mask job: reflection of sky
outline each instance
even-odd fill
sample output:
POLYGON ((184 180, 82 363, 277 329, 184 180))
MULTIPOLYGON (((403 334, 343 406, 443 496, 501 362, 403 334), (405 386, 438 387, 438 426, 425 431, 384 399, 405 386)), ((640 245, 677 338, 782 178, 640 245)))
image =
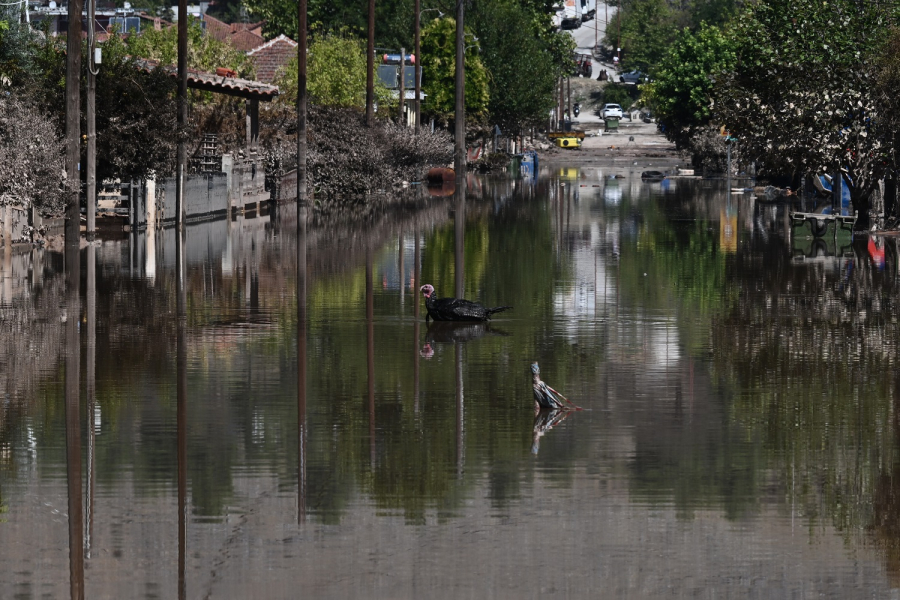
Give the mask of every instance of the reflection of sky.
POLYGON ((577 321, 607 314, 607 307, 615 302, 615 282, 607 261, 614 260, 613 251, 618 248, 618 236, 616 227, 611 224, 601 231, 601 224, 593 220, 588 227, 588 237, 579 241, 572 250, 571 260, 572 270, 572 279, 563 282, 554 295, 554 313, 557 318, 565 317, 564 321, 568 322, 567 328, 573 334, 581 329, 577 321))
MULTIPOLYGON (((401 285, 399 266, 399 241, 395 239, 394 243, 389 245, 395 251, 386 251, 379 258, 375 266, 377 277, 375 285, 387 290, 399 290, 401 285)), ((403 282, 408 289, 412 284, 415 262, 415 237, 406 235, 403 242, 403 282)), ((425 245, 423 240, 420 244, 420 252, 424 251, 425 245)))

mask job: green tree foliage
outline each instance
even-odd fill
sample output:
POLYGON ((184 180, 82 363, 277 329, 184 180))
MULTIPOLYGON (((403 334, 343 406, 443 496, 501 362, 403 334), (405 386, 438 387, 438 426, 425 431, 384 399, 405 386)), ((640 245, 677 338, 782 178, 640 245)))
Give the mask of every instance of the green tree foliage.
POLYGON ((679 34, 686 27, 696 31, 704 22, 710 25, 721 25, 732 19, 740 7, 745 4, 744 0, 620 0, 609 5, 619 5, 606 29, 604 44, 610 48, 622 47, 623 68, 627 70, 637 69, 652 73, 679 34))
MULTIPOLYGON (((198 21, 192 19, 188 29, 188 68, 212 73, 219 67, 236 71, 240 77, 253 78, 255 71, 255 66, 252 59, 229 44, 220 41, 206 34, 198 21)), ((128 51, 132 56, 159 61, 163 65, 177 65, 177 27, 169 27, 159 30, 149 29, 136 36, 129 36, 126 41, 128 51)))
MULTIPOLYGON (((311 101, 322 106, 350 108, 365 108, 367 79, 366 72, 367 66, 365 40, 357 38, 344 31, 340 33, 323 32, 315 35, 310 39, 307 69, 307 89, 311 101)), ((279 87, 282 99, 294 103, 297 97, 297 61, 294 57, 275 80, 279 87)), ((390 105, 391 93, 376 77, 375 82, 376 101, 380 107, 390 105)))
POLYGON ((875 90, 880 115, 888 121, 888 130, 893 132, 892 145, 894 149, 893 160, 894 169, 896 170, 899 156, 896 149, 900 147, 900 97, 897 93, 900 88, 900 27, 893 27, 888 39, 881 51, 876 63, 877 83, 875 90))
POLYGON ((176 135, 175 80, 158 68, 148 73, 138 69, 129 47, 119 36, 112 36, 103 46, 104 60, 96 75, 97 173, 98 179, 118 177, 143 178, 152 175, 166 175, 174 171, 176 135))
POLYGON ((548 46, 540 35, 540 30, 533 17, 515 3, 502 1, 481 4, 475 21, 485 63, 490 73, 490 92, 489 109, 491 121, 511 132, 519 131, 522 127, 545 121, 548 113, 554 105, 554 92, 560 66, 548 50, 548 46))
POLYGON ((693 144, 702 129, 710 129, 712 115, 710 107, 714 76, 733 67, 736 61, 736 54, 733 39, 725 36, 718 28, 704 23, 696 32, 686 29, 681 32, 656 69, 653 83, 642 86, 642 93, 654 110, 662 131, 669 140, 675 142, 678 149, 694 152, 693 144))
MULTIPOLYGON (((444 121, 451 117, 455 109, 455 90, 456 48, 455 44, 456 20, 448 17, 433 20, 422 28, 421 50, 422 54, 423 90, 427 96, 424 106, 425 111, 444 121)), ((467 115, 477 118, 486 113, 490 99, 488 83, 488 72, 478 54, 478 46, 471 33, 466 31, 467 47, 465 54, 465 103, 467 115)))
POLYGON ((736 69, 717 79, 713 94, 715 103, 712 115, 739 138, 745 155, 773 173, 833 172, 838 166, 848 175, 852 200, 860 216, 860 227, 867 223, 870 196, 883 176, 894 149, 888 142, 887 120, 879 112, 875 71, 872 64, 887 36, 892 11, 881 4, 861 3, 851 0, 837 0, 824 4, 814 0, 765 0, 742 15, 732 33, 737 55, 736 69))
MULTIPOLYGON (((317 24, 326 31, 337 32, 345 30, 354 35, 366 38, 368 18, 368 0, 346 0, 339 2, 332 0, 308 0, 308 22, 317 24)), ((375 4, 375 38, 376 46, 398 50, 402 47, 409 47, 412 43, 414 23, 414 0, 377 0, 375 4)), ((297 39, 298 23, 298 12, 296 0, 245 0, 245 5, 254 19, 265 20, 264 33, 268 39, 283 34, 293 39, 297 39)), ((433 3, 429 4, 423 3, 422 9, 431 7, 433 3)), ((433 17, 435 12, 425 13, 433 17)), ((446 14, 448 9, 442 8, 446 14)))
POLYGON ((617 11, 606 31, 605 43, 612 48, 622 47, 622 67, 627 70, 637 69, 649 72, 660 61, 681 27, 687 25, 684 14, 674 11, 666 0, 632 0, 624 2, 622 7, 617 11))

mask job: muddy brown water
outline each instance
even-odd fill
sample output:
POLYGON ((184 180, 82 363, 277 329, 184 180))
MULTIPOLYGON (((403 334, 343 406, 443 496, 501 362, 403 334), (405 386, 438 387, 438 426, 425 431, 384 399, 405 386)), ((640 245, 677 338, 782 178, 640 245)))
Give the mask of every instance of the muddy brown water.
POLYGON ((642 183, 639 166, 544 166, 537 181, 469 177, 466 197, 429 197, 361 223, 309 227, 299 244, 295 209, 283 205, 265 216, 191 225, 181 248, 173 231, 100 242, 81 252, 81 286, 77 305, 68 303, 62 255, 41 250, 2 256, 0 288, 2 415, 0 422, 0 598, 180 598, 897 598, 900 455, 896 240, 854 239, 843 231, 813 239, 790 224, 789 207, 727 192, 726 183, 686 178, 642 183), (418 286, 431 282, 440 294, 515 306, 487 324, 427 324, 418 286), (536 360, 546 381, 585 411, 535 415, 528 368, 536 360))

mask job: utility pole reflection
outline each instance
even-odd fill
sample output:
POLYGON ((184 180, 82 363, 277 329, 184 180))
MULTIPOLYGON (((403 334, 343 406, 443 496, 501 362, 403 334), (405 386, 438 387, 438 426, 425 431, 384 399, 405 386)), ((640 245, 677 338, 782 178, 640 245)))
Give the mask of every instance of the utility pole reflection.
POLYGON ((415 254, 414 261, 414 265, 412 292, 414 300, 414 335, 413 346, 414 368, 414 413, 418 418, 419 412, 419 358, 420 314, 420 300, 417 294, 420 283, 420 269, 421 265, 420 252, 420 236, 417 230, 415 234, 414 250, 415 254))
POLYGON ((69 544, 70 594, 72 600, 81 600, 84 596, 84 523, 81 457, 80 397, 80 251, 77 237, 72 244, 67 236, 65 248, 66 287, 66 302, 65 409, 69 544))
POLYGON ((176 246, 177 342, 176 354, 177 362, 177 474, 178 496, 178 596, 179 600, 186 598, 185 562, 186 545, 187 475, 187 359, 186 336, 186 300, 185 237, 186 233, 184 228, 176 228, 176 246))
POLYGON ((371 248, 366 248, 366 313, 367 335, 367 370, 368 392, 369 422, 370 456, 370 466, 374 470, 376 453, 375 438, 375 405, 374 382, 375 375, 374 370, 374 320, 373 261, 371 248))
MULTIPOLYGON (((460 184, 456 191, 456 206, 454 223, 455 243, 455 277, 456 297, 462 299, 465 295, 465 267, 464 263, 465 257, 464 247, 466 222, 465 217, 466 191, 467 186, 465 178, 459 178, 460 184)), ((461 478, 464 462, 464 398, 462 356, 462 342, 456 342, 455 347, 456 390, 457 400, 457 475, 461 478)))
POLYGON ((87 416, 87 440, 88 444, 87 453, 87 494, 85 546, 86 558, 90 559, 93 533, 94 500, 95 482, 95 459, 96 415, 97 411, 96 402, 96 246, 92 241, 87 248, 87 294, 86 298, 87 342, 86 372, 87 416))
POLYGON ((298 206, 298 243, 297 282, 297 306, 298 386, 298 524, 306 523, 307 501, 307 463, 306 458, 307 436, 307 293, 307 208, 305 203, 298 206))

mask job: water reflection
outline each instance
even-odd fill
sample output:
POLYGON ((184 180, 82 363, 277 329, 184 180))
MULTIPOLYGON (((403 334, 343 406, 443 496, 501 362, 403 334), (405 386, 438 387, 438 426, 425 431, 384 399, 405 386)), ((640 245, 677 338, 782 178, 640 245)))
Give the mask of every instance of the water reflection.
POLYGON ((84 558, 85 552, 85 535, 83 501, 81 419, 80 377, 81 373, 81 346, 80 327, 81 321, 80 278, 81 264, 77 238, 73 244, 68 238, 65 252, 66 286, 65 321, 65 428, 68 505, 68 538, 70 598, 74 600, 84 598, 85 588, 84 558))
POLYGON ((539 454, 540 441, 543 436, 557 425, 566 419, 572 411, 564 410, 539 409, 535 411, 531 451, 535 455, 539 454))
POLYGON ((4 391, 0 451, 5 548, 0 596, 95 592, 104 596, 287 597, 299 589, 321 597, 433 597, 531 594, 536 589, 566 589, 581 598, 601 587, 625 596, 720 595, 886 597, 899 580, 896 535, 898 451, 897 298, 900 258, 897 239, 805 238, 790 221, 790 206, 730 194, 722 182, 675 178, 670 186, 640 182, 640 171, 583 166, 571 172, 545 172, 533 183, 485 177, 462 196, 421 198, 356 223, 296 225, 298 214, 289 205, 268 216, 188 230, 184 245, 165 231, 85 249, 85 306, 69 294, 64 260, 44 250, 4 258, 0 347, 4 391), (474 299, 515 304, 490 323, 432 323, 424 326, 418 286, 426 281, 474 299), (520 374, 537 360, 554 386, 590 412, 534 415, 531 392, 520 374), (516 578, 496 551, 516 547, 516 578), (87 411, 82 412, 76 381, 84 368, 87 411), (560 557, 560 571, 543 569, 547 555, 560 557), (730 572, 747 585, 720 578, 730 572))

